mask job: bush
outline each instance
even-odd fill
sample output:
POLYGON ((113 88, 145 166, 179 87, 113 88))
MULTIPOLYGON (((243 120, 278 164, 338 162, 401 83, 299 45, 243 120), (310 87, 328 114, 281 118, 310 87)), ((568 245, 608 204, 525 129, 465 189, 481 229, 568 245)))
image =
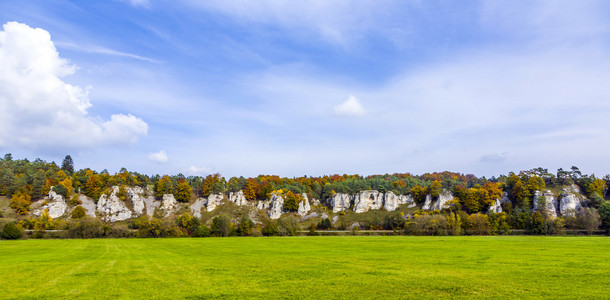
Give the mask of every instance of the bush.
POLYGON ((9 240, 13 240, 21 238, 23 234, 22 230, 19 226, 14 223, 11 222, 4 225, 1 234, 2 239, 9 240))
POLYGON ((589 234, 591 234, 600 227, 601 223, 601 219, 599 214, 596 209, 592 208, 582 208, 578 214, 577 218, 581 229, 583 229, 589 234))
POLYGON ((74 219, 78 219, 82 218, 86 216, 86 211, 80 204, 73 209, 71 216, 74 219))
POLYGON ((272 220, 265 224, 265 225, 262 231, 262 234, 265 236, 277 236, 280 234, 279 231, 277 223, 274 221, 272 220))
POLYGON ((100 238, 104 236, 103 222, 98 219, 91 217, 87 217, 81 219, 77 221, 72 221, 68 223, 68 227, 66 231, 64 231, 64 236, 68 238, 100 238))
POLYGON ((237 229, 237 233, 242 236, 250 236, 251 234, 251 230, 254 225, 253 221, 249 218, 247 217, 243 217, 241 220, 237 229))
POLYGON ((328 218, 325 218, 320 221, 317 226, 317 229, 322 230, 326 230, 331 228, 332 227, 331 222, 328 218))
POLYGON ((283 236, 294 236, 298 235, 298 231, 301 229, 300 224, 298 220, 295 216, 291 215, 288 215, 278 220, 278 230, 280 235, 283 236))
POLYGON ((219 215, 221 216, 214 217, 212 221, 211 231, 212 235, 221 237, 225 237, 229 236, 231 229, 230 219, 225 215, 219 215))
POLYGON ((210 237, 211 235, 210 229, 208 226, 204 225, 199 225, 193 232, 193 237, 210 237))
POLYGON ((407 234, 424 235, 447 235, 448 231, 447 220, 444 216, 440 215, 431 215, 426 214, 422 215, 416 215, 412 222, 411 222, 405 227, 405 231, 407 234))
POLYGON ((610 232, 610 201, 606 201, 600 205, 598 212, 600 216, 602 222, 602 226, 608 231, 606 232, 610 232))

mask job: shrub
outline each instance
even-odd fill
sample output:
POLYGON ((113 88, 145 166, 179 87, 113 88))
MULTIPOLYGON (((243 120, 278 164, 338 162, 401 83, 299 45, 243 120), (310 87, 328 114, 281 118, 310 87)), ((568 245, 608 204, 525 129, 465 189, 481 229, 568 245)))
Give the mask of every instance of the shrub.
POLYGON ((280 235, 285 236, 294 236, 298 235, 298 231, 301 229, 300 224, 298 220, 295 216, 291 215, 288 215, 283 217, 278 220, 278 230, 280 235))
POLYGON ((330 229, 332 225, 331 226, 331 221, 327 218, 325 218, 320 221, 317 226, 317 229, 321 230, 325 230, 330 229))
POLYGON ((445 217, 441 215, 432 215, 424 214, 422 215, 416 215, 412 222, 409 223, 405 228, 405 232, 409 234, 422 235, 447 235, 447 221, 445 217))
POLYGON ((212 221, 211 231, 212 235, 225 237, 229 236, 231 228, 230 219, 225 215, 219 215, 221 216, 214 217, 212 221))
POLYGON ((584 229, 588 234, 592 234, 596 230, 598 229, 601 224, 600 216, 596 209, 592 208, 582 208, 578 214, 577 218, 581 229, 584 229))
POLYGON ((10 202, 10 207, 16 209, 19 214, 24 215, 28 213, 30 208, 31 202, 31 197, 28 193, 22 192, 16 192, 18 193, 12 195, 10 202))
POLYGON ((474 214, 472 214, 468 217, 468 221, 469 225, 468 229, 471 234, 480 235, 489 235, 491 232, 491 230, 488 216, 484 214, 478 213, 474 214))
POLYGON ((262 234, 265 236, 277 236, 280 234, 279 231, 278 227, 277 222, 276 222, 272 220, 265 224, 265 225, 262 231, 262 234))
POLYGON ((600 216, 602 222, 602 226, 610 233, 610 201, 606 201, 600 205, 598 212, 600 216))
POLYGON ((76 221, 72 221, 68 223, 68 229, 64 232, 64 236, 70 238, 100 238, 104 236, 103 223, 99 219, 91 217, 86 217, 76 221))
POLYGON ((253 221, 249 218, 247 217, 243 217, 241 220, 237 229, 238 234, 242 236, 250 236, 251 234, 251 229, 254 225, 253 221))
POLYGON ((74 194, 70 199, 69 204, 73 206, 77 206, 76 205, 82 204, 82 202, 79 198, 79 196, 78 194, 74 194))
POLYGON ((14 223, 11 222, 4 225, 1 234, 2 239, 11 240, 17 239, 21 238, 23 234, 22 230, 19 226, 14 223))
POLYGON ((80 204, 73 209, 71 216, 74 219, 78 219, 82 218, 86 216, 86 211, 80 204))
POLYGON ((193 237, 210 237, 211 235, 210 229, 208 226, 204 225, 199 225, 193 232, 193 237))
POLYGON ((63 199, 68 199, 69 193, 68 195, 68 190, 65 186, 61 184, 56 184, 58 185, 53 186, 53 191, 59 195, 61 195, 65 198, 63 199))

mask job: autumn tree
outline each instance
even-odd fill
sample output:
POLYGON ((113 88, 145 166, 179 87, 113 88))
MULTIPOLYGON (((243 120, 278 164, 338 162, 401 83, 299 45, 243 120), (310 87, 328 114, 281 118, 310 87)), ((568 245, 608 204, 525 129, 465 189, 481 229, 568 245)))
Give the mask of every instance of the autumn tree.
POLYGON ((20 192, 15 193, 11 198, 10 207, 16 209, 18 213, 22 215, 26 215, 29 211, 31 203, 31 197, 28 193, 19 191, 20 192))
POLYGON ((434 198, 438 198, 440 194, 442 186, 440 181, 436 180, 429 186, 428 190, 428 194, 429 194, 434 198))
POLYGON ((225 181, 223 177, 222 178, 220 174, 216 173, 217 174, 211 174, 207 176, 206 177, 203 182, 202 187, 202 196, 207 197, 211 194, 219 193, 223 192, 224 188, 225 181))
POLYGON ((172 194, 173 192, 173 184, 170 177, 168 175, 164 175, 156 184, 156 196, 159 198, 163 196, 165 194, 172 194))
POLYGON ((284 205, 283 203, 283 208, 288 211, 297 211, 299 206, 299 203, 304 200, 301 195, 297 194, 295 194, 291 191, 289 191, 283 196, 285 196, 284 205))
POLYGON ((410 193, 416 203, 423 203, 425 200, 427 192, 427 189, 422 187, 418 185, 416 185, 411 189, 410 193))
POLYGON ((191 195, 192 191, 191 187, 187 181, 182 178, 178 180, 178 181, 175 193, 174 195, 176 200, 182 202, 189 202, 191 195))
POLYGON ((85 184, 85 195, 96 200, 100 197, 101 193, 102 183, 98 176, 92 172, 91 172, 85 184))
POLYGON ((249 178, 246 183, 246 185, 243 191, 244 195, 247 200, 256 200, 256 199, 258 184, 255 179, 251 178, 249 178))
POLYGON ((80 204, 73 209, 71 216, 74 219, 78 219, 82 218, 86 216, 86 211, 80 204))

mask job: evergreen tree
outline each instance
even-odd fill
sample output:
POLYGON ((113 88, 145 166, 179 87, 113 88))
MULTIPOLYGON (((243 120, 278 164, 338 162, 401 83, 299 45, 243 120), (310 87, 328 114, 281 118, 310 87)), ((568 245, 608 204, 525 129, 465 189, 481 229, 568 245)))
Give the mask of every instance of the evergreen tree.
POLYGON ((71 176, 74 172, 74 164, 73 160, 70 155, 66 155, 62 163, 61 170, 62 170, 69 176, 71 176))

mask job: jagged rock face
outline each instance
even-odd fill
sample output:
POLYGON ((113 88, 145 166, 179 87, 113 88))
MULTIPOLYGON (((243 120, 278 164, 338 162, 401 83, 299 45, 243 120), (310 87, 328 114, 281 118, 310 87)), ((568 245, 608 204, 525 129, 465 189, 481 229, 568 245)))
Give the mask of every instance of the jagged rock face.
POLYGON ((160 207, 165 213, 165 217, 166 217, 170 215, 174 212, 175 207, 177 204, 177 202, 173 194, 164 194, 162 197, 162 202, 160 207))
POLYGON ((539 191, 534 191, 533 209, 534 211, 539 210, 543 210, 547 212, 549 216, 553 217, 557 217, 557 199, 549 189, 543 193, 539 191), (544 205, 540 205, 542 200, 544 196, 544 205))
POLYGON ((559 209, 561 214, 564 215, 570 211, 577 212, 582 208, 580 197, 579 197, 573 193, 568 192, 567 193, 565 189, 564 191, 565 192, 560 195, 559 205, 559 209))
POLYGON ((241 192, 241 190, 237 192, 236 193, 232 192, 229 193, 229 200, 237 205, 242 206, 247 205, 248 202, 245 197, 242 190, 241 192))
POLYGON ((269 211, 268 212, 270 218, 273 219, 279 219, 283 212, 283 208, 284 200, 282 196, 280 195, 273 194, 270 203, 271 201, 271 207, 269 211))
POLYGON ((343 193, 335 193, 330 199, 330 204, 333 209, 333 213, 337 213, 341 211, 346 211, 350 208, 353 197, 347 194, 343 193))
POLYGON ((317 206, 319 206, 321 204, 320 201, 320 200, 314 198, 313 200, 312 198, 312 205, 317 206))
POLYGON ((357 213, 362 213, 374 209, 376 210, 381 208, 383 204, 383 198, 384 194, 378 191, 374 190, 366 190, 368 191, 363 191, 356 195, 354 199, 354 211, 357 213))
POLYGON ((62 216, 65 214, 67 207, 64 197, 60 195, 53 191, 53 187, 51 187, 48 196, 47 204, 43 206, 39 209, 33 212, 34 215, 38 216, 42 215, 42 213, 46 208, 48 211, 48 213, 51 218, 57 218, 62 216))
POLYGON ((96 216, 95 212, 96 210, 96 206, 95 202, 84 195, 80 195, 79 198, 80 202, 82 203, 81 205, 86 211, 87 216, 94 217, 96 216))
POLYGON ((432 199, 431 195, 427 195, 425 201, 424 205, 421 210, 440 210, 449 208, 449 202, 453 200, 453 196, 450 192, 446 191, 442 191, 439 195, 438 199, 437 200, 433 202, 432 199))
POLYGON ((256 205, 257 209, 262 210, 268 210, 270 208, 271 200, 260 200, 262 201, 258 201, 256 205))
POLYGON ((386 211, 394 211, 401 205, 407 204, 414 205, 415 205, 414 201, 411 195, 398 195, 394 194, 391 190, 384 195, 384 207, 386 211))
POLYGON ((191 214, 195 217, 200 218, 201 218, 201 210, 205 205, 207 201, 205 198, 198 198, 190 207, 191 214))
POLYGON ((132 217, 132 211, 127 208, 123 202, 123 201, 118 198, 117 194, 120 187, 114 186, 110 195, 103 194, 98 201, 97 206, 97 210, 103 215, 102 220, 109 222, 115 222, 124 220, 128 219, 132 217))
POLYGON ((144 195, 145 195, 146 191, 144 188, 136 186, 137 187, 127 187, 126 190, 130 197, 132 202, 133 208, 133 210, 136 216, 142 215, 143 214, 146 207, 145 203, 146 203, 144 195))
POLYGON ((213 211, 219 205, 220 205, 223 199, 223 195, 222 193, 219 193, 215 194, 210 194, 208 197, 207 201, 206 208, 208 212, 213 211))
POLYGON ((302 196, 304 200, 299 203, 299 205, 297 213, 301 216, 305 216, 310 210, 311 209, 307 195, 304 193, 303 192, 302 196))
POLYGON ((327 219, 329 217, 326 213, 322 213, 320 217, 322 219, 327 219))
POLYGON ((502 212, 501 201, 500 199, 496 199, 494 203, 494 204, 489 207, 488 213, 498 213, 502 212))

